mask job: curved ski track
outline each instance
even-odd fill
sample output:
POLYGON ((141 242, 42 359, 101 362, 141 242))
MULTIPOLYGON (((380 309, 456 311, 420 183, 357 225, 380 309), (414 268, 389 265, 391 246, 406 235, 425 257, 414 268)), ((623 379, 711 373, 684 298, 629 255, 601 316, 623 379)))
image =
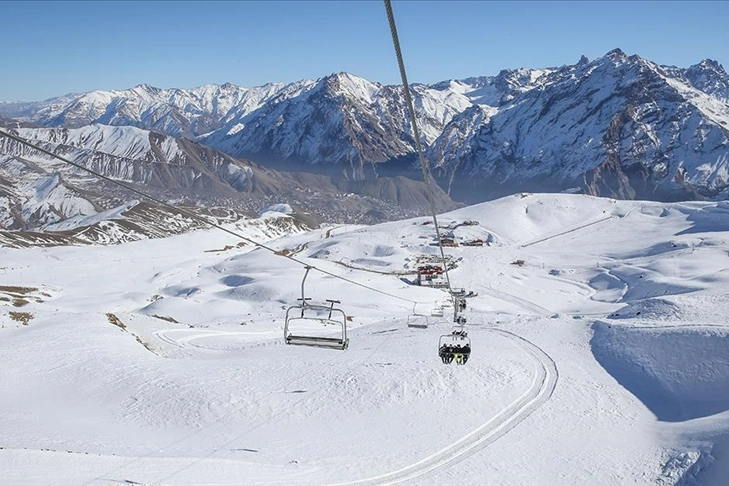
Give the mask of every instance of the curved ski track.
POLYGON ((468 456, 489 446, 512 429, 548 400, 555 389, 559 374, 555 363, 543 350, 531 342, 511 332, 500 329, 487 329, 511 339, 533 358, 537 366, 533 382, 529 389, 512 403, 482 425, 452 444, 417 462, 393 472, 365 479, 333 484, 329 486, 372 485, 384 486, 403 483, 447 468, 468 456))
MULTIPOLYGON (((497 333, 511 340, 533 359, 535 366, 535 372, 531 386, 518 398, 484 423, 457 441, 421 460, 395 471, 364 479, 332 484, 329 486, 372 485, 381 486, 399 484, 444 470, 471 455, 487 447, 507 433, 530 415, 550 398, 555 388, 559 375, 555 362, 540 348, 533 343, 518 335, 502 329, 491 328, 484 331, 497 333)), ((189 341, 203 336, 241 334, 232 332, 208 332, 176 340, 168 336, 163 332, 157 332, 156 335, 165 342, 180 348, 190 346, 189 341)))
POLYGON ((478 289, 483 292, 483 293, 495 298, 511 303, 526 310, 535 313, 533 314, 548 316, 552 314, 552 312, 545 308, 528 300, 519 297, 493 288, 490 283, 488 289, 478 289))
POLYGON ((245 335, 247 336, 258 335, 266 337, 280 333, 274 333, 270 331, 233 331, 217 330, 195 329, 171 329, 155 331, 153 334, 162 341, 174 347, 181 349, 192 348, 211 349, 205 346, 201 346, 191 343, 195 340, 212 337, 229 336, 238 336, 245 335), (170 336, 171 333, 192 334, 181 338, 175 339, 170 336))

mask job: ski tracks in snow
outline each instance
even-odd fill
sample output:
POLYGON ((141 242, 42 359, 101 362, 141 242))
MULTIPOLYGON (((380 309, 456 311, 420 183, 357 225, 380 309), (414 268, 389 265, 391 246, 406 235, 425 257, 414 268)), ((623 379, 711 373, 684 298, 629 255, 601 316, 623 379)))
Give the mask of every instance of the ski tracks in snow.
POLYGON ((478 289, 483 292, 483 293, 495 298, 511 303, 526 310, 538 315, 548 316, 554 314, 547 309, 538 305, 533 302, 499 290, 494 289, 489 283, 489 289, 478 289))
POLYGON ((249 337, 254 336, 270 339, 276 337, 281 333, 278 330, 274 331, 238 331, 212 330, 194 328, 190 329, 170 329, 155 331, 153 334, 159 339, 175 348, 182 349, 195 348, 217 350, 214 348, 210 348, 205 346, 193 344, 192 341, 205 338, 216 337, 245 336, 249 337), (181 338, 172 337, 172 333, 178 335, 183 334, 181 338))
MULTIPOLYGON (((558 372, 555 362, 541 348, 521 336, 502 329, 490 328, 483 331, 495 333, 509 339, 525 353, 534 362, 534 375, 530 387, 509 405, 490 418, 484 423, 457 441, 423 459, 398 470, 369 478, 333 484, 330 486, 376 485, 380 486, 399 484, 429 476, 448 468, 469 456, 488 447, 523 421, 550 398, 556 386, 558 378, 558 372)), ((190 332, 194 330, 174 330, 185 337, 172 337, 170 331, 154 333, 163 341, 178 348, 185 348, 192 345, 191 341, 204 337, 233 335, 242 333, 220 331, 190 332)))
POLYGON ((398 484, 436 473, 451 466, 472 454, 489 446, 516 426, 530 415, 550 398, 556 386, 559 374, 555 362, 540 348, 533 343, 511 332, 500 329, 488 329, 488 331, 496 333, 510 339, 535 361, 535 372, 532 384, 522 395, 482 425, 452 444, 419 461, 396 471, 365 479, 334 484, 330 486, 373 485, 383 486, 398 484))

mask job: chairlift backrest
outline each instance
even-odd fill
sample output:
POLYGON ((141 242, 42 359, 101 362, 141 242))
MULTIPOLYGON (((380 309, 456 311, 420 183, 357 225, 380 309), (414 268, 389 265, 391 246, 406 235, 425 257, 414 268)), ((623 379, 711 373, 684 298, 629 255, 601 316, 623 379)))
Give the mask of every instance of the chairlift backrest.
POLYGON ((284 327, 284 336, 286 344, 331 348, 344 350, 348 347, 349 341, 347 336, 346 315, 341 309, 334 308, 330 305, 310 304, 306 303, 305 305, 295 305, 288 308, 286 314, 286 319, 284 327))

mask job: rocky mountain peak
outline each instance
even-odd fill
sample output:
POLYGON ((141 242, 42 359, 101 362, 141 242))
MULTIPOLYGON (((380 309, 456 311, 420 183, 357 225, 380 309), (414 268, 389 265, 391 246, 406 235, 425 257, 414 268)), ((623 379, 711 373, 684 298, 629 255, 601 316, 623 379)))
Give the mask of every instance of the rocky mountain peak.
POLYGON ((729 76, 721 64, 714 60, 708 59, 703 59, 700 63, 691 66, 685 70, 684 74, 689 83, 694 87, 715 97, 725 102, 729 102, 729 76))
POLYGON ((717 61, 708 58, 702 60, 697 66, 703 69, 709 70, 709 69, 720 72, 726 74, 722 65, 717 61))
POLYGON ((624 60, 628 57, 627 56, 622 49, 618 48, 616 48, 606 53, 605 57, 607 57, 614 60, 624 60))

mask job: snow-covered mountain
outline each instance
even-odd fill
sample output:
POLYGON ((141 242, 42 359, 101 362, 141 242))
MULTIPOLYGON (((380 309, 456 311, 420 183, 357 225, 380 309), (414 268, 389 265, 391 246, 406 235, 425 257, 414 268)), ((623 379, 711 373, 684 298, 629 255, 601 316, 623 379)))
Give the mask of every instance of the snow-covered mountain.
POLYGON ((590 193, 624 198, 683 199, 725 197, 729 181, 729 108, 725 98, 729 77, 717 63, 707 61, 686 70, 665 69, 637 56, 628 56, 618 49, 592 62, 583 59, 578 63, 552 71, 536 79, 532 86, 500 107, 474 107, 456 116, 430 148, 429 155, 445 173, 443 178, 468 187, 476 193, 526 186, 559 189, 577 186, 590 193))
MULTIPOLYGON (((708 59, 686 69, 659 65, 617 49, 591 61, 583 56, 576 64, 549 68, 503 70, 499 75, 412 85, 419 124, 432 166, 439 168, 439 182, 456 197, 482 200, 525 189, 580 190, 591 194, 630 198, 677 199, 723 198, 729 183, 726 166, 729 155, 729 77, 720 64, 708 59)), ((348 73, 336 73, 323 78, 247 89, 230 85, 210 85, 190 90, 164 90, 142 85, 129 90, 70 95, 37 103, 0 103, 0 114, 46 126, 81 126, 92 123, 131 125, 172 135, 190 138, 237 157, 245 157, 272 168, 342 175, 359 180, 381 175, 404 175, 417 178, 413 138, 400 86, 383 86, 348 73)))
MULTIPOLYGON (((100 125, 91 125, 78 128, 18 128, 12 132, 44 149, 52 151, 78 164, 120 181, 146 186, 149 191, 189 191, 196 190, 231 197, 243 192, 254 192, 252 178, 262 175, 258 190, 272 195, 277 191, 272 187, 267 187, 266 178, 260 169, 246 165, 226 155, 188 140, 174 138, 132 127, 115 127, 100 125)), ((76 168, 6 137, 0 137, 0 224, 1 229, 39 230, 69 218, 93 215, 100 211, 110 210, 136 196, 130 193, 121 194, 119 189, 76 168)))
MULTIPOLYGON (((0 103, 0 114, 23 121, 31 121, 43 126, 76 128, 91 124, 139 127, 173 136, 194 139, 234 156, 264 161, 275 168, 306 170, 314 166, 325 167, 328 173, 344 173, 355 180, 364 178, 366 169, 398 157, 411 155, 414 147, 400 87, 380 85, 348 73, 338 73, 314 81, 306 80, 288 84, 277 83, 249 89, 227 84, 220 86, 208 85, 190 90, 174 89, 165 90, 144 85, 128 90, 94 92, 51 99, 36 103, 0 103)), ((420 124, 426 142, 432 142, 454 115, 472 104, 467 92, 474 90, 465 82, 452 87, 447 83, 433 87, 415 85, 420 124)), ((482 78, 471 80, 478 88, 482 78)))
MULTIPOLYGON (((248 165, 225 154, 196 143, 129 126, 110 126, 95 124, 73 129, 65 128, 23 128, 12 130, 15 135, 77 163, 97 171, 108 177, 130 182, 165 188, 194 188, 224 190, 231 193, 249 188, 254 171, 254 164, 248 165)), ((6 137, 0 137, 0 151, 8 161, 0 166, 0 170, 13 171, 19 175, 22 170, 12 166, 19 164, 34 170, 38 167, 28 162, 36 159, 50 162, 52 170, 87 176, 82 172, 41 152, 6 137)))
POLYGON ((159 238, 163 238, 209 227, 203 220, 219 225, 235 223, 237 229, 244 229, 248 232, 254 229, 258 237, 270 237, 286 235, 311 229, 311 220, 297 213, 289 206, 284 204, 273 206, 265 218, 252 219, 250 215, 226 208, 210 208, 190 207, 172 208, 153 203, 132 200, 109 210, 95 211, 90 207, 86 215, 78 211, 71 216, 43 226, 40 230, 8 231, 0 230, 0 247, 11 248, 98 245, 113 245, 135 241, 159 238), (276 208, 287 207, 290 214, 285 214, 276 208))
MULTIPOLYGON (((76 128, 6 128, 18 136, 109 178, 135 185, 163 199, 208 207, 224 207, 237 211, 257 212, 275 203, 289 204, 301 212, 311 213, 311 221, 375 222, 421 212, 428 205, 422 183, 402 178, 382 178, 372 181, 357 182, 310 174, 280 172, 264 169, 253 163, 237 159, 198 143, 132 127, 94 124, 76 128)), ((117 208, 138 196, 9 138, 0 136, 0 215, 0 230, 49 230, 51 226, 70 218, 90 216, 106 211, 118 214, 117 208)), ((440 190, 436 195, 439 207, 452 208, 457 206, 440 190)))
POLYGON ((665 68, 672 73, 674 77, 681 79, 685 79, 691 86, 724 102, 729 102, 729 78, 721 65, 714 61, 709 59, 705 59, 698 64, 690 67, 685 70, 665 68))
POLYGON ((254 110, 284 87, 281 82, 248 89, 227 83, 222 85, 211 84, 188 90, 180 89, 162 89, 143 84, 127 90, 97 91, 80 94, 71 94, 34 103, 13 102, 0 103, 0 113, 15 119, 32 120, 42 126, 76 128, 92 124, 103 124, 117 126, 134 126, 163 133, 172 136, 192 139, 219 128, 229 118, 241 112, 247 113, 254 110))
MULTIPOLYGON (((307 166, 322 167, 342 173, 355 180, 378 174, 378 166, 397 158, 411 156, 414 149, 402 88, 395 86, 384 86, 347 73, 338 73, 298 87, 295 91, 287 90, 270 99, 262 108, 242 117, 232 119, 227 125, 206 137, 203 142, 227 152, 291 169, 307 170, 307 166)), ((454 90, 449 86, 431 87, 415 84, 414 89, 419 122, 426 143, 433 141, 452 117, 472 104, 467 94, 470 88, 463 85, 454 90)))

